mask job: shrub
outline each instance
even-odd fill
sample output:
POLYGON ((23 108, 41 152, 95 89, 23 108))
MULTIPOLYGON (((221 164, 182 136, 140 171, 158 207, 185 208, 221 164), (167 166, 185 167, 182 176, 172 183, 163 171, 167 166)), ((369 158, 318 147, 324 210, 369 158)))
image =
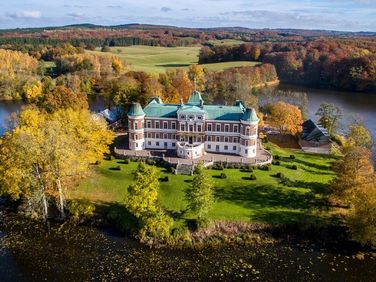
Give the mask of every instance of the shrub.
POLYGON ((169 177, 167 176, 164 177, 160 179, 162 180, 160 181, 164 182, 168 182, 169 181, 169 177))
POLYGON ((279 166, 281 164, 279 160, 275 161, 273 161, 272 164, 275 165, 279 166))
POLYGON ((266 135, 262 140, 263 143, 268 143, 269 141, 268 142, 268 138, 266 135))
POLYGON ((226 179, 227 177, 228 176, 224 173, 221 173, 220 176, 221 179, 226 179))
POLYGON ((218 163, 216 164, 214 164, 212 168, 212 169, 217 170, 224 170, 224 168, 222 164, 218 163))
POLYGON ((279 155, 275 155, 274 158, 276 160, 280 160, 280 156, 279 155))
POLYGON ((95 209, 95 205, 88 200, 86 199, 80 199, 78 200, 73 200, 69 202, 67 208, 70 213, 77 220, 84 217, 91 217, 94 213, 95 209))
POLYGON ((146 162, 148 165, 154 165, 157 163, 155 161, 151 159, 147 159, 146 162))
POLYGON ((250 175, 250 180, 256 180, 256 176, 253 174, 250 175))
POLYGON ((110 154, 106 154, 104 157, 105 160, 111 161, 112 160, 112 156, 110 154))
POLYGON ((121 170, 121 166, 119 165, 113 168, 113 170, 121 171, 119 170, 121 170))
POLYGON ((125 232, 134 233, 135 231, 139 229, 139 225, 138 221, 135 216, 130 213, 123 205, 118 204, 114 204, 109 207, 109 209, 106 214, 106 219, 117 227, 120 231, 125 232))
POLYGON ((291 159, 295 159, 295 155, 290 155, 289 158, 291 159))
POLYGON ((269 165, 265 165, 257 167, 261 170, 266 171, 270 171, 271 170, 271 166, 269 165))
POLYGON ((293 170, 297 170, 297 165, 293 164, 295 165, 292 165, 288 166, 288 168, 293 170))
POLYGON ((129 164, 129 159, 124 159, 124 163, 123 161, 124 164, 129 164))
POLYGON ((283 173, 279 172, 276 174, 276 177, 281 178, 281 179, 285 177, 283 173))
POLYGON ((280 183, 284 185, 285 186, 291 187, 293 186, 293 182, 291 180, 284 176, 283 175, 280 179, 280 183))

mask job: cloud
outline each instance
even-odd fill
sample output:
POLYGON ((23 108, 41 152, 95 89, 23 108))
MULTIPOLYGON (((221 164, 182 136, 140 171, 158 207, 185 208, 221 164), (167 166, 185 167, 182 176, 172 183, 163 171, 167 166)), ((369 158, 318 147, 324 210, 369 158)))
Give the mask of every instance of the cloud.
POLYGON ((78 19, 82 18, 86 15, 83 13, 77 12, 74 12, 66 14, 66 16, 78 19))
POLYGON ((168 7, 162 7, 161 10, 163 12, 168 12, 172 11, 172 9, 168 7))
POLYGON ((20 11, 22 12, 9 13, 5 14, 7 15, 7 17, 14 19, 37 19, 41 18, 42 15, 40 11, 20 11))
POLYGON ((123 7, 119 5, 109 5, 105 7, 108 7, 106 8, 113 9, 120 9, 123 7))

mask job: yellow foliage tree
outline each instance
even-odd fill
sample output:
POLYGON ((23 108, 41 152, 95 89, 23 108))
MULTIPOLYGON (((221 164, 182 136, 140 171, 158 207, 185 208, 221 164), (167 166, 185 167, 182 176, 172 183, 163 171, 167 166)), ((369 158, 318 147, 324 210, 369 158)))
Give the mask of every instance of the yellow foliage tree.
POLYGON ((303 124, 302 114, 299 108, 293 105, 283 102, 279 102, 270 106, 270 112, 269 121, 271 125, 279 129, 282 134, 288 134, 295 135, 302 132, 302 122, 303 124))
POLYGON ((38 100, 41 96, 43 91, 42 83, 39 81, 28 81, 23 87, 23 91, 25 100, 28 102, 34 102, 38 100))

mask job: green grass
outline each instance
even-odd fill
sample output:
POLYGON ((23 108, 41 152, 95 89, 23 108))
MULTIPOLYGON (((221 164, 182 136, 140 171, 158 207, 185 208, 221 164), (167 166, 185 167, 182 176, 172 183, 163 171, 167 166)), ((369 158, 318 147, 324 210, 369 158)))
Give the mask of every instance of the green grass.
MULTIPOLYGON (((223 171, 213 170, 206 170, 215 183, 216 203, 210 214, 211 219, 242 221, 253 222, 281 223, 318 220, 324 220, 330 218, 330 213, 326 210, 325 199, 328 187, 328 182, 333 178, 334 174, 330 167, 335 158, 329 156, 313 155, 302 153, 295 153, 296 159, 291 161, 288 157, 293 152, 279 148, 274 145, 270 145, 274 154, 279 154, 282 158, 280 166, 272 166, 272 171, 263 171, 255 169, 253 173, 258 179, 254 181, 249 180, 250 173, 237 169, 227 169, 223 171), (293 187, 284 186, 279 183, 279 179, 273 175, 280 171, 294 183, 293 187), (287 166, 296 163, 298 170, 291 170, 287 166), (227 179, 216 178, 223 172, 227 174, 227 179)), ((104 161, 98 166, 97 174, 83 183, 71 194, 69 198, 86 198, 97 202, 112 203, 123 202, 127 194, 127 188, 133 181, 132 172, 136 167, 138 163, 120 164, 118 159, 110 161, 104 161), (121 171, 112 170, 116 165, 121 165, 121 171)), ((192 176, 174 175, 160 167, 161 177, 169 175, 169 182, 161 182, 160 203, 165 209, 175 214, 183 214, 176 219, 179 221, 190 216, 185 214, 186 204, 184 198, 184 190, 189 184, 192 176)))
MULTIPOLYGON (((107 54, 115 55, 121 58, 126 62, 128 69, 136 71, 143 71, 149 73, 160 73, 169 69, 184 68, 188 68, 190 64, 198 64, 198 59, 200 47, 161 47, 143 46, 120 47, 111 47, 111 52, 106 53, 98 51, 88 51, 86 52, 102 55, 109 55, 107 54)), ((232 67, 251 65, 256 65, 258 62, 247 62, 242 61, 238 62, 230 62, 214 64, 207 64, 203 66, 211 70, 221 70, 232 67)))

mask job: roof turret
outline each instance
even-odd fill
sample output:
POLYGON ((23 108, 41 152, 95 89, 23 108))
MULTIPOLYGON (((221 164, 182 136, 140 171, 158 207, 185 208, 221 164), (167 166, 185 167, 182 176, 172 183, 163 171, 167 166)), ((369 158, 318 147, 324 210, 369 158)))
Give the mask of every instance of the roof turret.
POLYGON ((258 119, 256 112, 253 108, 247 108, 244 113, 242 118, 241 119, 242 121, 251 122, 257 122, 259 121, 259 117, 258 119))
POLYGON ((134 117, 141 116, 145 115, 145 114, 140 104, 138 103, 132 103, 131 107, 130 107, 128 112, 128 116, 132 116, 134 117))

